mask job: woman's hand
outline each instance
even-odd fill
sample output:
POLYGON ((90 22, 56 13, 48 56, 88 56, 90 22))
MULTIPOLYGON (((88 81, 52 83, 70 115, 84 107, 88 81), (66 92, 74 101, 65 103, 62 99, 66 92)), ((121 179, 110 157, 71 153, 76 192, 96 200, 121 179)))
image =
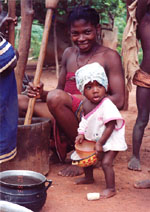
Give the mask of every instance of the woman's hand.
POLYGON ((4 37, 5 35, 6 41, 8 39, 8 35, 9 25, 12 23, 14 23, 14 25, 17 25, 17 17, 14 18, 14 19, 10 17, 6 16, 7 17, 4 17, 0 23, 0 32, 3 33, 4 37))
POLYGON ((41 82, 38 84, 40 85, 34 86, 35 85, 31 82, 30 81, 27 87, 27 94, 29 98, 42 98, 43 90, 43 83, 41 82))

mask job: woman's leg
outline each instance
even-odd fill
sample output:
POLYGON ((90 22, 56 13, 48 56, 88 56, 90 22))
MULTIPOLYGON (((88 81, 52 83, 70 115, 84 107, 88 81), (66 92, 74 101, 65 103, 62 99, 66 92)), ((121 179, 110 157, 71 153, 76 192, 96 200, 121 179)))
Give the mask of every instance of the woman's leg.
MULTIPOLYGON (((38 103, 38 101, 35 103, 33 116, 40 117, 51 118, 49 119, 53 120, 53 117, 49 110, 47 105, 46 102, 41 102, 39 101, 38 103)), ((26 95, 23 95, 19 94, 18 97, 19 114, 20 117, 25 117, 27 111, 29 99, 26 95)))
POLYGON ((60 128, 61 129, 62 129, 65 134, 69 139, 70 140, 70 144, 74 145, 75 138, 77 135, 78 122, 76 117, 72 110, 72 96, 62 90, 57 89, 52 91, 51 90, 48 94, 47 99, 47 104, 49 109, 56 120, 57 123, 60 128))
MULTIPOLYGON (((72 110, 72 97, 67 93, 62 90, 56 89, 57 90, 50 91, 48 94, 47 99, 47 103, 48 107, 56 121, 59 127, 65 134, 68 139, 67 139, 69 147, 70 145, 74 145, 75 138, 77 135, 78 122, 76 117, 72 110)), ((59 172, 58 174, 62 176, 77 176, 82 174, 83 173, 83 169, 81 167, 70 165, 72 166, 69 166, 60 171, 59 172)))

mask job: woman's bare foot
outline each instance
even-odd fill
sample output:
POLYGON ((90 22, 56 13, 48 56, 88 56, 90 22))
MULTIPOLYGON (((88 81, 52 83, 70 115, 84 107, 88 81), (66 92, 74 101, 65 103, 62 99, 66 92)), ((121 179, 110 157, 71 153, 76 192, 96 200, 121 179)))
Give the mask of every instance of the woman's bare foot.
POLYGON ((116 195, 116 193, 115 189, 107 189, 109 188, 106 189, 101 192, 100 193, 100 199, 104 199, 109 198, 115 195, 116 195))
POLYGON ((150 181, 148 178, 147 180, 139 181, 135 183, 134 182, 134 187, 138 189, 145 189, 150 188, 150 181))
POLYGON ((141 171, 141 169, 140 160, 134 156, 133 155, 128 164, 128 169, 136 171, 141 171))
POLYGON ((94 179, 93 178, 89 178, 83 177, 82 178, 78 178, 75 182, 75 184, 79 185, 80 184, 93 184, 94 183, 94 179))
POLYGON ((69 165, 69 166, 60 171, 59 172, 58 174, 59 176, 70 177, 78 176, 83 174, 83 168, 79 167, 80 166, 69 165))

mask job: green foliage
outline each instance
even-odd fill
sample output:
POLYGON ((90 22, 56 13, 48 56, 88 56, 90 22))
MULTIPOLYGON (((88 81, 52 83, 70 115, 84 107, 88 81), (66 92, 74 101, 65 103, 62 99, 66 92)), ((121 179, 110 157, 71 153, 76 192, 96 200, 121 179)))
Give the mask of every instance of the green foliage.
MULTIPOLYGON (((43 25, 40 25, 38 21, 39 20, 34 20, 32 25, 31 38, 31 42, 29 56, 35 58, 33 59, 37 59, 39 55, 40 48, 43 34, 43 25)), ((19 42, 20 33, 21 25, 21 21, 19 17, 18 22, 18 24, 15 29, 15 47, 18 48, 19 42)))
POLYGON ((60 0, 58 4, 57 11, 58 14, 62 16, 62 15, 66 15, 70 9, 71 10, 74 7, 80 5, 92 5, 90 6, 94 8, 99 12, 101 19, 101 23, 107 22, 108 24, 109 20, 109 17, 110 15, 114 17, 115 16, 119 15, 120 13, 121 6, 124 5, 126 5, 120 0, 106 0, 108 1, 100 0, 70 0, 66 1, 60 0), (120 7, 118 10, 118 5, 120 5, 120 7), (122 3, 122 5, 120 4, 122 3))
POLYGON ((34 58, 38 58, 41 44, 43 33, 43 25, 39 25, 39 24, 37 20, 34 20, 33 22, 31 36, 31 46, 30 48, 31 52, 31 56, 32 54, 34 58))
POLYGON ((117 15, 115 18, 115 26, 117 26, 118 30, 118 44, 117 49, 120 54, 121 54, 122 42, 122 37, 124 29, 126 25, 126 5, 120 0, 119 1, 119 3, 117 9, 118 10, 118 14, 122 14, 121 15, 117 15))

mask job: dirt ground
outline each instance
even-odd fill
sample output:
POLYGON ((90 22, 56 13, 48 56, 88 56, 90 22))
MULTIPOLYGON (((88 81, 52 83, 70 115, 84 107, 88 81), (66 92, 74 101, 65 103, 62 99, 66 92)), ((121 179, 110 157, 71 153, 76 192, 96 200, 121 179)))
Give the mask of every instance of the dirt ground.
MULTIPOLYGON (((142 170, 141 172, 133 171, 127 169, 127 164, 132 152, 132 146, 131 142, 132 132, 133 127, 136 117, 137 112, 136 108, 135 99, 135 88, 134 86, 129 98, 129 107, 128 111, 123 111, 121 112, 126 122, 126 141, 128 145, 128 150, 125 152, 121 152, 117 157, 114 164, 114 167, 116 179, 116 183, 117 195, 111 198, 103 200, 89 201, 86 198, 87 193, 92 192, 99 192, 105 188, 105 182, 103 172, 100 167, 94 170, 94 176, 95 180, 94 184, 90 185, 75 185, 74 182, 77 177, 62 177, 57 174, 59 170, 63 169, 67 165, 61 164, 50 165, 50 171, 46 179, 50 179, 53 181, 52 186, 48 189, 47 194, 47 198, 46 202, 41 211, 42 212, 75 212, 79 211, 84 212, 111 212, 109 211, 118 212, 142 212, 149 211, 150 205, 150 189, 136 189, 132 186, 134 182, 140 180, 150 178, 150 172, 148 172, 150 168, 150 124, 146 129, 144 134, 143 143, 141 149, 141 160, 142 170)), ((42 80, 45 84, 45 89, 51 89, 55 88, 57 81, 55 76, 55 72, 51 70, 44 70, 42 76, 42 80)), ((33 71, 30 71, 30 74, 33 74, 33 71)))

